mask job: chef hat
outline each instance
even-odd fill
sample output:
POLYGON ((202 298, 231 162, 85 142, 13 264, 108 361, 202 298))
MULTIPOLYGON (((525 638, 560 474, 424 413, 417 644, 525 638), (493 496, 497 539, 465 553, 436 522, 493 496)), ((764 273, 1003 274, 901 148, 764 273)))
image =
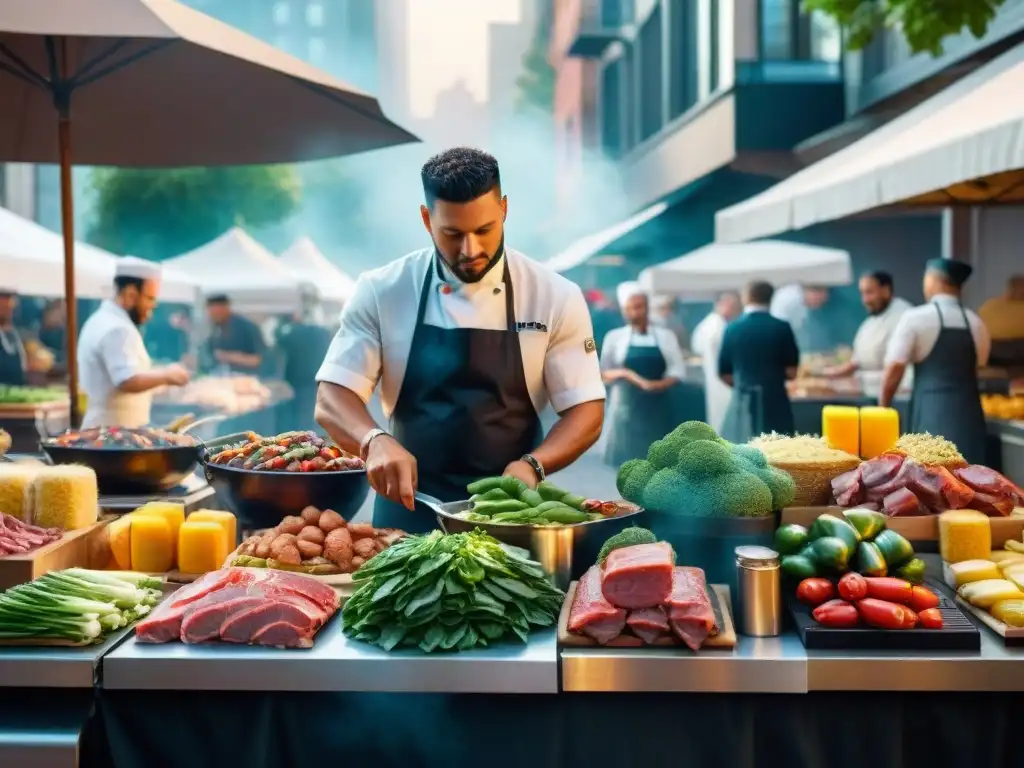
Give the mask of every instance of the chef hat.
POLYGON ((635 296, 647 296, 646 292, 642 287, 640 283, 636 281, 626 281, 618 285, 616 291, 616 295, 619 306, 623 307, 629 299, 635 296))
POLYGON ((927 271, 935 272, 941 275, 953 286, 960 287, 966 283, 973 271, 972 266, 966 263, 946 258, 935 258, 927 261, 926 266, 927 271))
POLYGON ((162 269, 158 263, 131 256, 126 256, 117 259, 115 267, 115 278, 130 278, 140 280, 160 280, 162 269))
POLYGON ((672 309, 675 305, 675 297, 669 294, 656 294, 651 299, 651 304, 653 309, 672 309))

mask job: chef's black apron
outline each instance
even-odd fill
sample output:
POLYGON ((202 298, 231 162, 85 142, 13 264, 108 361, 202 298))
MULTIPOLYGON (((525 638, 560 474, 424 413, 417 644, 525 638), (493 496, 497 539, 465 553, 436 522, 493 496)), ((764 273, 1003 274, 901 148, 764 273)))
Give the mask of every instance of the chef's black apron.
POLYGON ((13 330, 0 330, 0 385, 13 386, 24 386, 26 382, 26 356, 22 341, 18 332, 13 330))
MULTIPOLYGON (((445 502, 467 499, 466 484, 483 477, 501 475, 507 465, 535 449, 543 432, 527 386, 514 307, 514 292, 506 257, 503 270, 507 329, 440 328, 423 323, 432 283, 431 269, 427 273, 421 291, 407 368, 391 421, 392 433, 398 442, 418 460, 418 490, 445 502)), ((436 516, 419 504, 414 513, 378 495, 375 501, 373 520, 375 527, 395 527, 411 532, 424 532, 437 528, 436 516)), ((434 269, 440 274, 439 257, 435 257, 434 269)))
POLYGON ((911 399, 909 432, 916 433, 927 432, 944 437, 954 443, 968 462, 983 464, 985 460, 987 436, 985 417, 982 409, 977 374, 977 351, 966 313, 961 304, 960 309, 964 319, 965 328, 946 327, 939 306, 934 305, 940 321, 940 332, 933 348, 923 361, 914 365, 914 380, 911 399))
MULTIPOLYGON (((650 443, 660 439, 676 425, 671 424, 671 397, 668 390, 660 392, 646 392, 628 381, 618 381, 613 386, 617 388, 615 406, 611 414, 611 428, 605 452, 606 464, 616 467, 633 458, 646 458, 650 443)), ((640 346, 632 343, 633 331, 631 327, 629 343, 622 367, 633 371, 644 379, 655 381, 663 379, 667 369, 667 364, 659 346, 640 346)))

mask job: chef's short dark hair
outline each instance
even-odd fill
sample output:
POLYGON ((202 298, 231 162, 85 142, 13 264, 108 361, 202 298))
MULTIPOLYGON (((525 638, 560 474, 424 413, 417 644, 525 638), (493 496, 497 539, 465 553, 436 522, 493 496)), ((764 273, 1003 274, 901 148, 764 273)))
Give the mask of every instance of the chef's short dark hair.
POLYGON ((134 287, 141 292, 143 288, 143 279, 135 277, 125 276, 116 276, 114 279, 114 283, 117 295, 121 293, 126 289, 130 287, 134 287))
POLYGON ((753 281, 747 285, 746 290, 747 300, 751 303, 761 306, 767 306, 771 303, 774 293, 774 288, 771 283, 764 281, 753 281))
POLYGON ((498 162, 495 157, 481 150, 464 147, 456 147, 434 155, 421 168, 421 178, 427 205, 432 207, 436 200, 457 203, 467 203, 493 190, 500 194, 500 175, 498 162))
POLYGON ((214 294, 208 296, 206 300, 207 306, 214 305, 230 305, 230 298, 225 294, 214 294))
POLYGON ((886 271, 878 270, 866 272, 864 276, 872 279, 876 281, 880 287, 893 289, 894 285, 894 281, 892 275, 886 271))

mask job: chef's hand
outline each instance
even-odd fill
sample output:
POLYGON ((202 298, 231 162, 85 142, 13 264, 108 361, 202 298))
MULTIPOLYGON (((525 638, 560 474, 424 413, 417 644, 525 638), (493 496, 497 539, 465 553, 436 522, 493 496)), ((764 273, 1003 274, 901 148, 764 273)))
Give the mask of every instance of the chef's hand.
POLYGON ((167 366, 164 370, 165 378, 168 384, 176 386, 182 386, 186 384, 190 381, 191 375, 188 370, 176 363, 167 366))
POLYGON ((388 435, 380 435, 370 442, 365 463, 369 482, 372 488, 379 494, 391 501, 404 506, 412 512, 415 507, 414 495, 418 484, 417 463, 415 457, 400 445, 398 441, 388 435))
POLYGON ((528 463, 522 460, 518 460, 508 464, 503 473, 503 476, 512 476, 517 478, 526 484, 528 488, 535 489, 538 484, 539 479, 533 467, 528 463))

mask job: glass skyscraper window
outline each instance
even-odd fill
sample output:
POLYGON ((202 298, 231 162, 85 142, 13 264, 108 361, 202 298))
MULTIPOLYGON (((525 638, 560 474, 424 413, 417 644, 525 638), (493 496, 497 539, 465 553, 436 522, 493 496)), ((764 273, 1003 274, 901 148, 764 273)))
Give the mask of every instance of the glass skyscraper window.
POLYGON ((290 21, 291 9, 288 2, 276 2, 273 7, 272 11, 274 23, 279 26, 287 25, 290 21))

